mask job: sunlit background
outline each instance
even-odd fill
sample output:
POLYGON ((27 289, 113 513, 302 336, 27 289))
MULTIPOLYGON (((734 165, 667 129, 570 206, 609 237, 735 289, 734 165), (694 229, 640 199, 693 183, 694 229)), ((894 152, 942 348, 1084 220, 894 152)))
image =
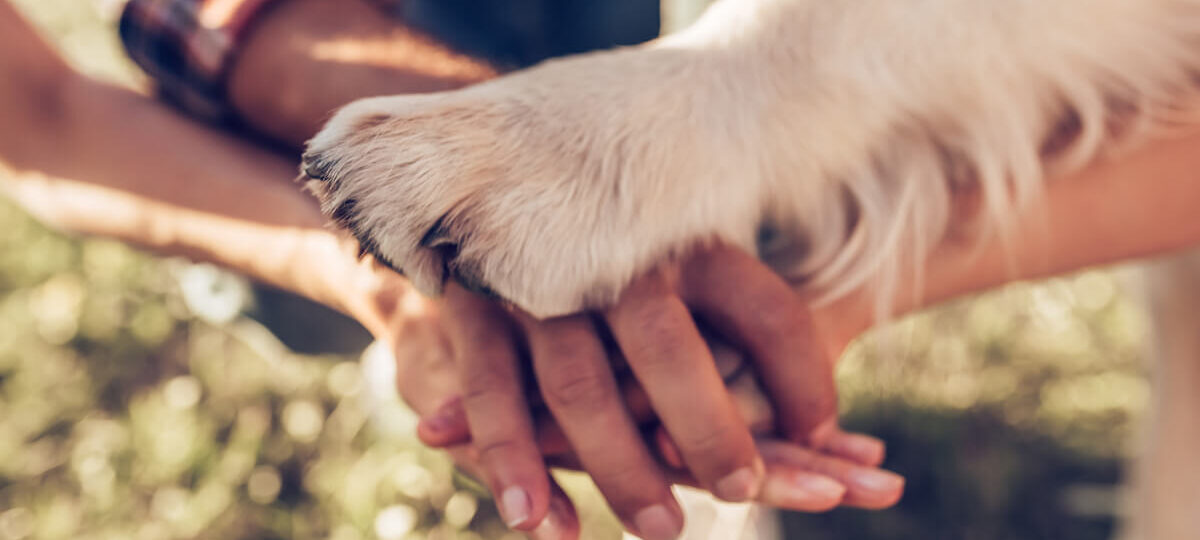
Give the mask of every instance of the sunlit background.
MULTIPOLYGON (((42 227, 7 202, 0 209, 0 539, 430 539, 508 538, 486 494, 412 437, 414 418, 395 402, 375 398, 390 380, 363 380, 358 354, 298 355, 273 335, 310 321, 275 317, 286 298, 258 296, 246 283, 209 267, 151 257, 110 241, 67 237, 42 227)), ((899 508, 882 512, 843 510, 819 516, 786 515, 784 531, 791 539, 1100 539, 1109 536, 1122 509, 1122 465, 1150 394, 1143 367, 1145 324, 1140 309, 1111 273, 1091 272, 1034 286, 1019 285, 901 322, 889 341, 901 354, 883 358, 869 345, 859 345, 841 366, 843 404, 850 426, 885 437, 891 450, 888 466, 909 477, 909 491, 899 508)), ((105 79, 136 85, 137 75, 121 54, 105 4, 84 0, 13 0, 79 68, 105 79)), ((593 539, 618 536, 597 501, 586 505, 593 539)), ((361 335, 348 329, 326 336, 351 351, 361 335)), ((586 493, 586 482, 575 478, 573 491, 586 493)))

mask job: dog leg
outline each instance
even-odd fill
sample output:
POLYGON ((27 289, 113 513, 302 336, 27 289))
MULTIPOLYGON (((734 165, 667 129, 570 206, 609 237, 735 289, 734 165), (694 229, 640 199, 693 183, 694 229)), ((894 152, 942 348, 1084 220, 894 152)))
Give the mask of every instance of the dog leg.
POLYGON ((699 244, 716 240, 758 252, 788 278, 825 292, 829 300, 871 283, 887 299, 901 274, 919 275, 923 256, 948 233, 951 196, 960 191, 979 193, 986 221, 1003 221, 1039 194, 1047 169, 1070 170, 1090 161, 1117 135, 1133 135, 1140 121, 1158 121, 1193 85, 1200 59, 1200 0, 854 0, 727 0, 717 3, 692 27, 646 46, 557 60, 482 85, 444 94, 369 99, 349 105, 310 143, 305 170, 326 211, 382 261, 402 270, 425 292, 436 293, 447 278, 489 291, 543 317, 609 304, 634 276, 699 244))

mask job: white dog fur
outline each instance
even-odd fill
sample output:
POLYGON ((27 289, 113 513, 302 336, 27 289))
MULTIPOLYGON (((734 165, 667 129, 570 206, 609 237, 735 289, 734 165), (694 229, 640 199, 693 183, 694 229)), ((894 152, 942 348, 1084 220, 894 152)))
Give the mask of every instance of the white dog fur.
POLYGON ((1200 59, 1200 0, 722 0, 689 29, 643 46, 556 60, 491 82, 448 93, 366 99, 346 106, 310 144, 305 169, 326 211, 355 232, 367 251, 409 275, 421 290, 435 294, 449 277, 485 288, 541 317, 609 304, 636 274, 699 243, 718 240, 755 251, 795 284, 819 288, 829 300, 868 284, 886 299, 902 277, 917 275, 925 253, 951 230, 951 198, 960 193, 979 195, 983 210, 975 224, 996 225, 1036 198, 1048 173, 1078 168, 1121 140, 1134 140, 1172 115, 1172 105, 1194 90, 1200 59))

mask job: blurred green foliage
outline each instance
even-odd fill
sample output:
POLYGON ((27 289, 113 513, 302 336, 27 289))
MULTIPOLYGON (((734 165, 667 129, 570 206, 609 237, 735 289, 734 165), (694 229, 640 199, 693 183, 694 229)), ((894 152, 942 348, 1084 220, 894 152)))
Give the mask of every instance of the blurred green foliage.
MULTIPOLYGON (((446 459, 419 446, 411 436, 413 417, 394 402, 371 402, 358 365, 347 357, 298 355, 280 344, 264 327, 237 312, 238 284, 205 267, 150 257, 111 241, 68 238, 40 226, 7 203, 0 208, 0 540, 217 538, 226 539, 508 538, 483 492, 455 474, 446 459), (191 287, 216 299, 206 304, 189 293, 191 287)), ((885 337, 885 347, 866 340, 845 357, 840 375, 849 424, 885 437, 891 447, 888 466, 909 476, 909 492, 898 508, 882 512, 839 510, 823 516, 786 515, 788 537, 812 539, 1097 539, 1107 537, 1120 510, 1120 464, 1150 391, 1141 366, 1144 321, 1111 274, 1092 272, 1038 286, 1018 285, 978 299, 958 303, 900 322, 885 337)), ((80 70, 129 85, 139 82, 96 3, 83 0, 15 0, 80 70)), ((615 536, 611 528, 592 529, 598 539, 615 536)))
POLYGON ((404 409, 377 408, 367 400, 359 364, 336 357, 306 357, 289 352, 260 325, 242 316, 216 325, 190 311, 181 288, 207 269, 179 261, 153 259, 111 241, 69 239, 41 227, 7 204, 0 217, 0 445, 0 539, 319 538, 405 538, 410 530, 432 531, 430 538, 497 538, 505 533, 492 512, 479 504, 479 490, 457 480, 448 462, 420 448, 410 436, 413 418, 404 409), (392 427, 373 428, 370 415, 374 411, 388 415, 392 427))
POLYGON ((1120 280, 1110 273, 1091 272, 1034 286, 1020 284, 974 299, 959 302, 901 321, 885 338, 889 355, 881 355, 876 343, 864 340, 844 359, 839 377, 849 426, 883 437, 889 444, 888 467, 908 477, 907 493, 897 508, 882 512, 839 510, 823 516, 787 515, 789 537, 819 540, 847 539, 1098 540, 1111 537, 1125 508, 1121 486, 1123 462, 1131 453, 1135 429, 1149 402, 1150 387, 1143 369, 1146 323, 1142 310, 1119 287, 1120 280))

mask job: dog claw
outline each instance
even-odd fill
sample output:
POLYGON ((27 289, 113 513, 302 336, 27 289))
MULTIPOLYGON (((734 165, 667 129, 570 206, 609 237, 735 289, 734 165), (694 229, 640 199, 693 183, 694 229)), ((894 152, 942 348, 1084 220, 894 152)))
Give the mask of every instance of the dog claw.
POLYGON ((302 164, 301 166, 303 173, 307 178, 320 181, 328 181, 331 176, 332 163, 312 154, 305 154, 302 159, 302 164))
POLYGON ((452 245, 456 242, 451 238, 448 228, 445 225, 446 216, 442 215, 430 228, 421 239, 419 245, 428 248, 434 248, 452 245))

